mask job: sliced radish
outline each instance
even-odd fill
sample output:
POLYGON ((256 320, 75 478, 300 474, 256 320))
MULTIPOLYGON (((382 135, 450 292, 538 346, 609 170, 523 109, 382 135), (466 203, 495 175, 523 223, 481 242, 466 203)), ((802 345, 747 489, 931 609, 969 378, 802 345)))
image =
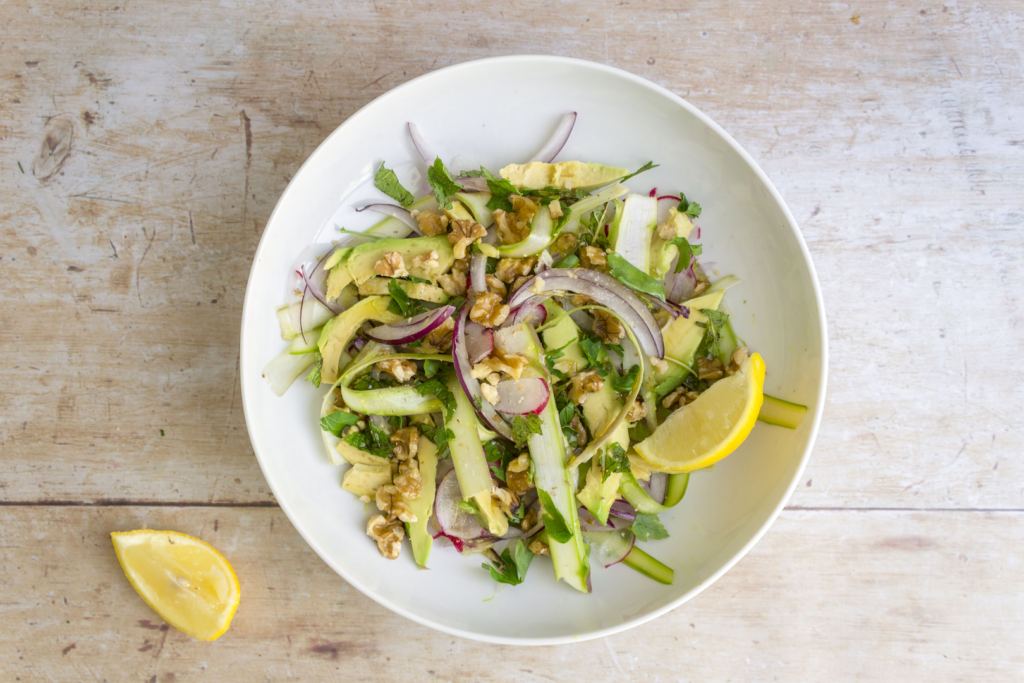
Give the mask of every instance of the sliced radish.
POLYGON ((660 225, 667 221, 670 209, 677 206, 680 200, 679 197, 669 196, 662 196, 657 199, 657 224, 660 225))
POLYGON ((465 330, 466 342, 469 364, 475 365, 481 362, 490 355, 494 348, 494 334, 492 330, 471 320, 466 322, 465 330))
POLYGON ((509 441, 513 441, 513 435, 510 427, 497 413, 491 404, 484 400, 480 388, 479 382, 471 376, 472 365, 469 360, 468 347, 465 331, 470 304, 466 302, 454 324, 452 347, 454 365, 459 383, 467 396, 476 408, 478 414, 487 427, 509 441))
POLYGON ((445 536, 465 541, 487 539, 495 539, 482 524, 477 520, 476 516, 461 509, 460 504, 463 500, 455 470, 451 470, 448 474, 444 476, 438 485, 435 498, 434 512, 438 525, 445 536))
POLYGON ((511 415, 538 414, 546 407, 550 398, 550 391, 545 380, 538 378, 524 378, 501 381, 496 385, 499 401, 493 406, 498 412, 511 415))
POLYGON ((596 562, 607 568, 624 560, 633 548, 636 537, 630 529, 616 529, 604 531, 583 531, 584 541, 591 547, 591 562, 596 562))

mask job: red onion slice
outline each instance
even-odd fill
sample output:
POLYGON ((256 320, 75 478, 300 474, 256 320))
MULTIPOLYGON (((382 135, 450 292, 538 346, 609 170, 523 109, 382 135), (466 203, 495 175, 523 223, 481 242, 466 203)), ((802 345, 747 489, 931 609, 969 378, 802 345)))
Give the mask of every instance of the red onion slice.
POLYGON ((570 136, 577 118, 577 112, 572 112, 563 116, 551 137, 530 161, 549 163, 555 158, 562 149, 570 136))
POLYGON ((369 210, 395 218, 403 222, 414 232, 419 235, 423 235, 418 223, 408 210, 400 206, 386 203, 374 203, 355 209, 358 212, 369 210))
POLYGON ((489 192, 489 188, 485 179, 481 177, 459 176, 455 178, 456 183, 463 187, 466 191, 473 192, 489 192))
POLYGON ((689 309, 685 306, 669 301, 664 301, 644 292, 638 292, 639 296, 649 303, 668 312, 674 320, 681 315, 685 318, 689 318, 689 309))
POLYGON ((397 345, 406 344, 421 339, 442 325, 454 313, 455 308, 449 305, 420 314, 396 323, 379 326, 370 330, 366 333, 369 338, 388 345, 397 345))
POLYGON ((469 320, 466 324, 465 331, 469 364, 475 365, 481 362, 490 355, 494 348, 494 334, 492 330, 481 325, 473 321, 469 320))
POLYGON ((480 524, 475 515, 467 513, 458 506, 464 500, 454 468, 441 479, 437 487, 434 505, 434 514, 443 535, 462 541, 482 539, 493 539, 486 528, 480 524))
POLYGON ((674 303, 678 303, 691 298, 696 286, 697 279, 692 268, 677 274, 673 274, 674 280, 671 289, 669 293, 668 300, 674 303))
POLYGON ((658 504, 663 504, 667 487, 667 474, 660 472, 653 472, 648 482, 643 485, 649 496, 658 504))
POLYGON ((637 513, 636 509, 631 504, 624 500, 617 500, 611 505, 610 514, 616 517, 630 521, 635 520, 637 513))
POLYGON ((423 160, 428 166, 432 165, 435 159, 437 158, 429 144, 425 140, 420 133, 418 127, 412 122, 408 122, 408 129, 414 146, 423 160))
POLYGON ((550 391, 546 381, 540 378, 523 378, 502 381, 497 384, 498 401, 493 407, 500 413, 512 415, 539 414, 548 404, 550 397, 550 391))
POLYGON ((475 292, 483 292, 487 291, 486 274, 487 257, 483 254, 478 252, 473 252, 470 261, 470 282, 471 290, 475 292))
POLYGON ((467 318, 471 303, 467 301, 464 305, 455 323, 452 346, 454 365, 459 382, 467 396, 476 408, 478 415, 490 429, 509 441, 513 441, 511 428, 497 413, 491 405, 483 398, 478 381, 471 376, 472 366, 469 361, 465 329, 467 318))
POLYGON ((327 276, 327 271, 324 266, 328 259, 341 247, 337 245, 331 249, 319 260, 314 268, 311 272, 309 278, 310 283, 317 287, 322 289, 323 283, 327 276))
POLYGON ((335 303, 328 300, 325 293, 317 286, 312 283, 306 274, 303 266, 297 272, 309 293, 323 305, 336 315, 342 312, 342 307, 335 303))
POLYGON ((535 301, 531 301, 526 304, 522 305, 515 309, 500 327, 505 328, 514 326, 524 323, 528 323, 534 327, 538 327, 544 323, 547 317, 547 309, 542 303, 535 301))

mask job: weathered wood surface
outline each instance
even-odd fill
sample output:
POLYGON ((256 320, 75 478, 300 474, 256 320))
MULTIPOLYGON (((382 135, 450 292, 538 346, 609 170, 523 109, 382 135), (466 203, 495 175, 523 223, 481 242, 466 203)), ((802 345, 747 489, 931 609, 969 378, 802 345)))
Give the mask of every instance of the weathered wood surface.
POLYGON ((1012 0, 969 4, 805 3, 790 6, 747 0, 735 3, 440 4, 334 3, 4 3, 0 5, 0 431, 4 561, 0 669, 3 680, 153 680, 227 676, 313 679, 345 666, 365 677, 394 666, 447 679, 501 679, 523 667, 540 679, 574 661, 602 676, 739 679, 1007 680, 1021 677, 1022 579, 1019 514, 1024 508, 1024 372, 1016 359, 1024 343, 1024 128, 1024 7, 1012 0), (331 130, 375 96, 423 72, 468 59, 532 51, 593 59, 640 74, 686 97, 730 131, 766 169, 799 220, 821 278, 829 320, 831 363, 826 413, 814 455, 787 513, 750 556, 707 593, 667 618, 603 642, 523 654, 450 639, 405 622, 360 596, 315 559, 277 510, 225 510, 215 506, 275 505, 246 437, 239 396, 237 354, 241 304, 251 257, 274 203, 301 162, 331 130), (146 524, 199 532, 238 558, 246 591, 236 627, 214 647, 133 625, 153 616, 131 595, 102 536, 111 529, 146 524), (794 508, 885 508, 886 512, 801 512, 794 508), (132 504, 140 507, 47 507, 56 503, 132 504), (183 511, 146 505, 199 504, 183 511), (675 661, 678 672, 649 663, 675 661))
POLYGON ((1005 552, 1024 535, 1023 513, 811 511, 787 511, 760 544, 720 581, 686 605, 653 622, 614 637, 567 646, 528 649, 481 644, 437 633, 386 611, 336 577, 308 548, 279 509, 178 509, 138 507, 66 508, 13 507, 0 510, 0 523, 19 540, 2 547, 5 589, 0 611, 6 627, 0 645, 7 680, 212 681, 321 680, 561 681, 565 680, 732 681, 764 680, 1009 681, 1024 677, 1024 594, 1006 591, 1008 581, 1019 583, 1021 560, 1005 552), (110 546, 109 531, 145 525, 194 533, 218 545, 240 573, 243 599, 230 630, 215 643, 201 643, 164 625, 124 580, 110 546))

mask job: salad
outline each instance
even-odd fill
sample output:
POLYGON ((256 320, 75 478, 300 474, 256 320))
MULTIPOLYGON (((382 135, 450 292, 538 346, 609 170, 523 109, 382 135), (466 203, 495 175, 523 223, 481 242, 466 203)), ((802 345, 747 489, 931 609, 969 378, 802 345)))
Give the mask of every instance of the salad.
POLYGON ((397 559, 407 539, 416 564, 426 566, 435 539, 465 555, 483 554, 485 568, 496 582, 518 586, 536 556, 550 557, 556 578, 583 592, 591 591, 590 566, 623 564, 661 583, 672 583, 673 570, 637 545, 669 537, 658 516, 682 500, 692 471, 711 466, 743 442, 757 419, 796 429, 805 407, 763 395, 764 361, 737 337, 722 301, 728 289, 741 281, 730 275, 713 283, 700 262, 700 205, 682 194, 631 193, 625 182, 656 166, 651 161, 636 171, 589 162, 554 161, 575 124, 576 113, 565 115, 554 136, 532 162, 451 172, 410 122, 409 132, 426 165, 430 193, 417 199, 383 162, 374 178, 375 186, 392 200, 361 207, 388 216, 363 234, 342 230, 338 241, 296 271, 295 300, 276 309, 282 334, 290 345, 263 370, 272 389, 280 396, 300 377, 325 390, 319 422, 331 463, 349 465, 340 485, 371 508, 365 531, 384 558, 397 559))

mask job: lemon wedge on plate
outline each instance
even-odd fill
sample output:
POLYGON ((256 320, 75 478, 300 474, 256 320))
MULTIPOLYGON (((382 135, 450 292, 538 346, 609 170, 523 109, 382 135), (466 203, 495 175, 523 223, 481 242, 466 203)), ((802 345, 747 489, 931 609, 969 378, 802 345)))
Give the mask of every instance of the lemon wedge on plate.
POLYGON ((171 531, 137 530, 129 532, 115 532, 111 534, 115 552, 128 579, 143 600, 171 625, 185 633, 203 641, 215 640, 227 630, 241 598, 238 580, 228 561, 214 548, 204 541, 182 533, 171 531))
POLYGON ((668 472, 688 472, 709 466, 726 457, 744 441, 756 422, 763 401, 764 363, 759 354, 753 354, 744 363, 736 374, 715 383, 693 402, 674 412, 645 440, 636 445, 635 450, 646 462, 660 470, 668 472))

